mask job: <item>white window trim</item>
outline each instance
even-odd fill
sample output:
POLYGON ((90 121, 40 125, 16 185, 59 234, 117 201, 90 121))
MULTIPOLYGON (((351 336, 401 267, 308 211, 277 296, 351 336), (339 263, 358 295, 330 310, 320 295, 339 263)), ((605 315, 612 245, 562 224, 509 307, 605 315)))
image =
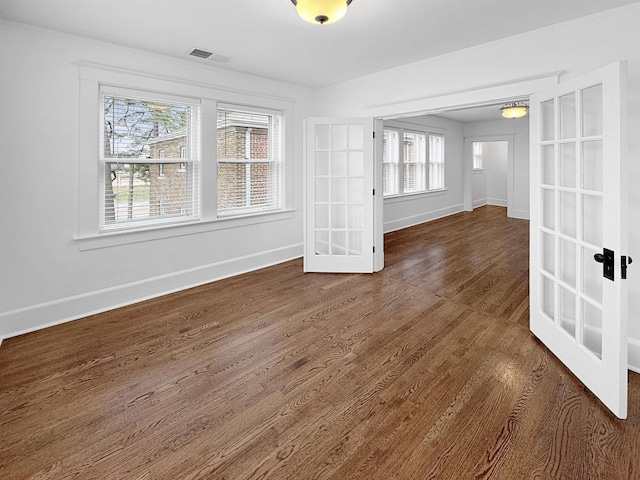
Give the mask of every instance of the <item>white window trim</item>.
POLYGON ((293 161, 293 137, 291 133, 294 101, 286 98, 242 92, 179 78, 167 77, 86 62, 77 62, 79 73, 79 144, 78 167, 78 231, 74 238, 80 250, 88 250, 238 227, 293 218, 293 187, 292 183, 293 161), (100 122, 98 110, 101 85, 109 85, 109 91, 117 91, 121 88, 127 91, 138 90, 143 96, 145 92, 156 98, 166 95, 170 98, 183 97, 190 99, 200 99, 202 108, 201 125, 201 208, 199 219, 164 225, 151 225, 131 230, 126 229, 110 232, 99 232, 99 219, 101 202, 99 185, 100 175, 98 158, 99 154, 99 129, 100 122), (229 217, 218 218, 216 213, 217 185, 217 168, 215 164, 216 140, 216 115, 218 102, 235 105, 243 105, 249 108, 281 112, 284 124, 283 164, 282 178, 282 209, 229 217), (204 184, 215 187, 202 188, 204 184))

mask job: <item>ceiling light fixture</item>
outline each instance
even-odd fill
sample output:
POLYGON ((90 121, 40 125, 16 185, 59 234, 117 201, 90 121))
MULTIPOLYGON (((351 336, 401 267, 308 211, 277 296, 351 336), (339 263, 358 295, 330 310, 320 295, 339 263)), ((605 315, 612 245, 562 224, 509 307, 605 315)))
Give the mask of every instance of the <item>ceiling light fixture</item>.
POLYGON ((527 115, 528 105, 525 104, 511 103, 500 108, 503 117, 511 119, 521 118, 527 115))
POLYGON ((352 0, 291 0, 296 7, 298 15, 307 22, 319 24, 327 24, 336 22, 345 16, 348 7, 352 2, 352 0))

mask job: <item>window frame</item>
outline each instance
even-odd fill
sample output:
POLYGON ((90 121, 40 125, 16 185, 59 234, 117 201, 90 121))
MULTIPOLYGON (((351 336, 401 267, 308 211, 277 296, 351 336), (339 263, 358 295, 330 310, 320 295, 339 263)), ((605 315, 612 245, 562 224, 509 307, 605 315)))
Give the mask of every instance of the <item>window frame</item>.
MULTIPOLYGON (((257 205, 251 206, 222 208, 217 201, 217 217, 222 218, 228 218, 236 216, 259 214, 282 209, 283 165, 286 161, 283 149, 285 133, 284 117, 281 111, 218 102, 216 112, 223 110, 239 113, 254 114, 269 117, 268 154, 268 159, 253 158, 247 146, 246 142, 250 143, 251 128, 248 133, 250 139, 242 139, 245 143, 245 158, 238 157, 221 159, 216 156, 216 161, 218 176, 217 188, 218 200, 220 196, 220 170, 221 164, 240 163, 245 164, 251 167, 255 164, 272 164, 276 177, 277 188, 279 192, 276 206, 261 206, 257 205)), ((251 197, 251 188, 244 194, 251 197)), ((217 124, 217 132, 221 125, 217 124)), ((250 169, 248 175, 252 174, 250 169)))
MULTIPOLYGON (((446 161, 445 148, 446 138, 445 134, 429 127, 424 126, 393 121, 389 121, 384 123, 383 130, 383 136, 388 131, 392 131, 397 132, 398 137, 397 156, 398 157, 395 189, 394 193, 388 193, 388 191, 383 191, 383 199, 388 199, 401 198, 419 195, 427 195, 436 193, 446 191, 446 161), (411 134, 422 135, 425 137, 426 145, 425 159, 421 182, 424 188, 417 190, 405 191, 405 176, 406 172, 405 165, 405 134, 411 134), (431 157, 431 147, 430 142, 432 137, 438 137, 442 139, 442 155, 440 161, 435 161, 431 157), (431 189, 431 172, 435 167, 441 171, 441 185, 431 189)), ((392 162, 384 162, 383 156, 383 166, 392 162)))
POLYGON ((294 100, 282 97, 244 93, 176 77, 169 77, 82 61, 78 61, 79 95, 78 144, 78 189, 77 206, 78 214, 77 233, 72 237, 80 251, 208 232, 294 218, 293 204, 292 162, 287 160, 292 158, 293 142, 288 131, 292 124, 294 100), (132 91, 141 95, 149 94, 158 99, 177 99, 199 100, 201 104, 201 132, 216 131, 216 112, 218 103, 230 104, 282 112, 283 130, 282 200, 280 210, 253 213, 239 216, 219 217, 216 211, 217 186, 216 157, 216 135, 202 135, 200 143, 201 168, 199 181, 200 209, 198 218, 185 221, 142 226, 136 228, 101 231, 99 227, 102 201, 99 182, 101 175, 98 159, 100 154, 100 121, 99 108, 101 87, 132 91), (215 185, 203 190, 202 185, 215 185))

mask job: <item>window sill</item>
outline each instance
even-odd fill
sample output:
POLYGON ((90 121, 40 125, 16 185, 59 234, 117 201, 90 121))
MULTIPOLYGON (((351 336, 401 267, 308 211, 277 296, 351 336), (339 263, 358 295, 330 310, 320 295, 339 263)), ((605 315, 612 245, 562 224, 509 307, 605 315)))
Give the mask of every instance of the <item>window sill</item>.
POLYGON ((195 221, 166 225, 159 225, 143 229, 125 230, 78 236, 73 238, 80 251, 91 250, 174 237, 203 233, 231 228, 235 228, 289 219, 293 217, 294 210, 289 209, 273 212, 257 213, 238 216, 195 221))
POLYGON ((484 173, 484 168, 474 168, 473 171, 474 174, 480 174, 484 173))
POLYGON ((390 204, 409 201, 413 201, 436 196, 444 195, 447 193, 447 189, 445 187, 444 189, 432 190, 433 191, 422 192, 400 195, 390 196, 384 197, 384 204, 390 204))

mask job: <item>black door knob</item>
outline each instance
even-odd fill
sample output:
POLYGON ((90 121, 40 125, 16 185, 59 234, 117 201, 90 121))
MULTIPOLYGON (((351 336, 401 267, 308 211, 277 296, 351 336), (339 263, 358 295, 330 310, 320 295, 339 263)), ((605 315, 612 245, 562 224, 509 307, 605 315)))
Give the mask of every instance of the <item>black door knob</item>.
POLYGON ((594 253, 594 260, 599 263, 603 263, 605 259, 604 255, 600 253, 596 253, 595 255, 594 253))

